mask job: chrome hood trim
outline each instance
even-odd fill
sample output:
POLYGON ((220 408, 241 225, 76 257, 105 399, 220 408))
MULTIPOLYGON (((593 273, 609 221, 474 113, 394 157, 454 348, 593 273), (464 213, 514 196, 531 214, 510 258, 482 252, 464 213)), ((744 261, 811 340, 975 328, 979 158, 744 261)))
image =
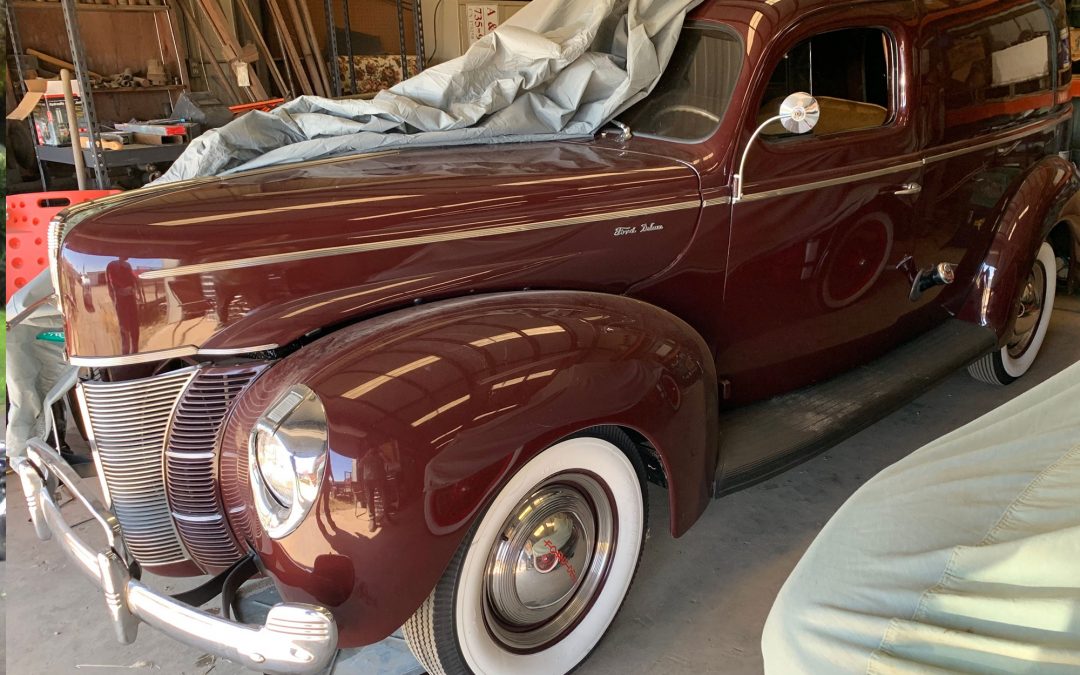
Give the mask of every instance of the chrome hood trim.
POLYGON ((701 208, 701 200, 694 200, 667 205, 588 215, 548 221, 474 229, 343 246, 228 260, 149 271, 139 274, 140 279, 149 280, 170 278, 272 264, 314 259, 389 249, 483 238, 530 231, 568 227, 597 222, 639 217, 669 212, 701 208))

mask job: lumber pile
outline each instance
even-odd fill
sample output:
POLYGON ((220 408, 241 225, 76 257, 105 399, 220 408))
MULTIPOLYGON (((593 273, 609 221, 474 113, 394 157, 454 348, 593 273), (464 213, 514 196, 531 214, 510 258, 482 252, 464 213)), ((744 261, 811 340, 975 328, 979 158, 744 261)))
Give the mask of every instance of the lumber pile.
POLYGON ((305 0, 253 0, 263 2, 283 54, 284 74, 276 63, 248 0, 235 0, 239 16, 255 42, 243 45, 216 0, 175 0, 201 49, 207 54, 222 53, 228 61, 228 72, 214 58, 209 65, 232 97, 236 105, 258 104, 272 98, 250 65, 262 58, 280 94, 287 99, 299 95, 333 96, 327 64, 318 45, 310 12, 305 0), (211 30, 205 32, 197 17, 204 17, 211 30))

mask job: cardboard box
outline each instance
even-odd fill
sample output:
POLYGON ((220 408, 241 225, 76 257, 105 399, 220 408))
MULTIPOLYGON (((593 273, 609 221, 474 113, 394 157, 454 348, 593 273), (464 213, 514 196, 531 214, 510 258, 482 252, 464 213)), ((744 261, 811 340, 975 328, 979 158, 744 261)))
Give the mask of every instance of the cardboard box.
POLYGON ((149 133, 134 132, 133 136, 136 144, 153 145, 180 145, 188 142, 188 137, 185 135, 160 135, 149 133))
POLYGON ((492 32, 529 3, 524 0, 458 0, 460 48, 463 54, 474 42, 492 32))
MULTIPOLYGON (((134 143, 134 138, 132 134, 125 132, 113 132, 103 131, 98 134, 98 141, 100 146, 106 150, 121 150, 126 145, 134 143)), ((81 148, 86 149, 90 147, 90 139, 84 129, 80 135, 81 148)))
MULTIPOLYGON (((19 104, 7 117, 8 120, 18 120, 32 119, 38 145, 63 146, 71 145, 72 141, 71 125, 67 117, 61 81, 57 80, 31 79, 26 82, 28 91, 19 104)), ((75 98, 76 126, 81 121, 83 113, 78 82, 72 81, 72 87, 75 98)))

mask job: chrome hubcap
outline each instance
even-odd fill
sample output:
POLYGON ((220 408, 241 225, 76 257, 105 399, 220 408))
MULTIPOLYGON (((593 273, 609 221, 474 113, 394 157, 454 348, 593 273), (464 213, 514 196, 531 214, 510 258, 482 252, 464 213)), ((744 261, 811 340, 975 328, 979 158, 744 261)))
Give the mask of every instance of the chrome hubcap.
POLYGON ((1041 263, 1036 263, 1022 291, 1018 308, 1018 314, 1012 334, 1007 345, 1010 358, 1019 358, 1024 355, 1034 340, 1041 322, 1047 286, 1047 275, 1041 263))
POLYGON ((602 585, 613 555, 615 531, 614 513, 608 494, 597 480, 584 474, 566 474, 554 478, 536 488, 531 495, 521 502, 504 524, 501 535, 492 548, 486 570, 484 589, 485 620, 492 634, 509 650, 524 652, 538 650, 561 638, 589 608, 602 585))

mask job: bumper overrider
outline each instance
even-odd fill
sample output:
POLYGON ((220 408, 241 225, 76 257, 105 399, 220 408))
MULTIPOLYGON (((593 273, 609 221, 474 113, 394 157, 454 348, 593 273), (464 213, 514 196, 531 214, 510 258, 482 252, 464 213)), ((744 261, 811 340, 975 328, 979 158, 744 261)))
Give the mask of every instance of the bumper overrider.
POLYGON ((29 441, 26 458, 13 458, 13 465, 20 478, 37 535, 44 541, 54 537, 67 555, 104 593, 106 607, 119 641, 127 645, 135 640, 139 623, 144 622, 185 644, 261 672, 285 675, 324 673, 332 663, 337 647, 337 625, 329 611, 319 606, 294 603, 280 603, 271 608, 263 626, 238 623, 208 613, 153 590, 141 582, 128 564, 119 525, 115 517, 83 486, 80 478, 53 448, 40 439, 29 441), (54 478, 64 484, 104 531, 108 544, 104 549, 96 549, 84 543, 66 522, 42 476, 54 478))

